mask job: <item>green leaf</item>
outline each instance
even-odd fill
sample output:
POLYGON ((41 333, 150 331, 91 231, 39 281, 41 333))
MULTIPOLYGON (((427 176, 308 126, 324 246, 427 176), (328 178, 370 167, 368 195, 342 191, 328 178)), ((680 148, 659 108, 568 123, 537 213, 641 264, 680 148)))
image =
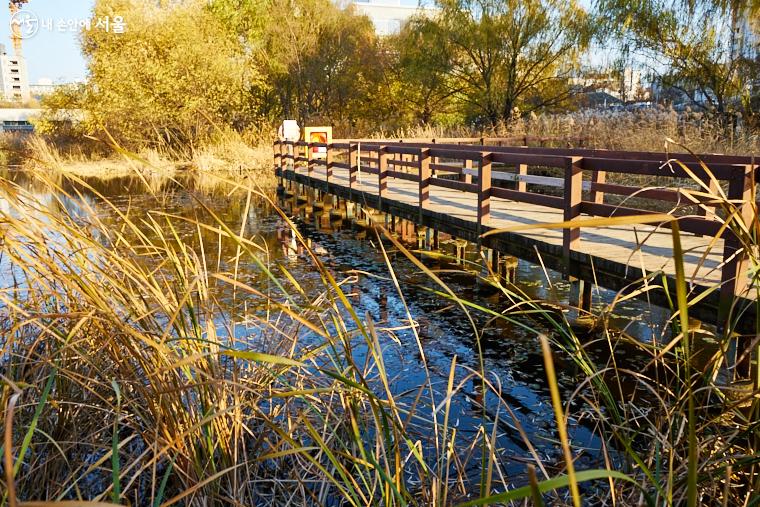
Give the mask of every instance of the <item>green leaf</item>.
POLYGON ((221 352, 220 354, 236 358, 272 364, 302 367, 306 365, 299 361, 286 357, 273 355, 252 351, 230 350, 226 350, 221 352))
MULTIPOLYGON (((526 486, 506 492, 481 498, 468 502, 459 505, 459 507, 465 507, 492 504, 499 502, 505 502, 527 498, 532 496, 531 486, 526 486)), ((588 470, 576 473, 576 480, 579 482, 602 479, 618 479, 627 481, 632 483, 638 485, 636 481, 623 473, 611 470, 598 469, 596 470, 588 470)), ((562 475, 538 483, 538 490, 542 493, 544 493, 568 486, 570 481, 568 475, 562 475)), ((647 497, 647 503, 651 505, 651 500, 647 497)))

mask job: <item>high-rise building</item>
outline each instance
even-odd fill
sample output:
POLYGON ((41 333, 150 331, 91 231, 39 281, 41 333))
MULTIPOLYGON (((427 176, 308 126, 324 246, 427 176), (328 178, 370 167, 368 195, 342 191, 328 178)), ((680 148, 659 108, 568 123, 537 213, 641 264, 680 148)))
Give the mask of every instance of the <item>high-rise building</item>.
POLYGON ((0 44, 0 71, 2 82, 2 91, 4 99, 8 101, 21 102, 28 102, 31 98, 28 74, 25 58, 19 54, 12 55, 7 52, 5 45, 0 44))

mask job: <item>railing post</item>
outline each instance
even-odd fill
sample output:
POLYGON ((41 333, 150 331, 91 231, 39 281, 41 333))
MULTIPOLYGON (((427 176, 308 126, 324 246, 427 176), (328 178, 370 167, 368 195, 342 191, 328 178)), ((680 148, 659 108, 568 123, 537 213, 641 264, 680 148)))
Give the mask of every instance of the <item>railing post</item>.
MULTIPOLYGON (((747 274, 749 259, 748 253, 744 249, 742 242, 732 230, 727 232, 724 241, 723 265, 721 277, 721 286, 718 319, 718 324, 724 329, 730 329, 729 320, 735 297, 742 294, 748 287, 749 281, 747 274)), ((736 221, 744 224, 751 232, 752 226, 753 210, 752 205, 755 200, 755 184, 753 176, 754 167, 750 165, 737 168, 737 174, 729 180, 727 196, 729 200, 733 201, 739 212, 735 217, 736 221)), ((729 367, 740 367, 736 362, 741 352, 737 351, 736 339, 731 339, 727 359, 729 367)), ((751 358, 747 357, 745 366, 750 363, 751 358)), ((734 373, 749 373, 744 371, 738 372, 734 369, 734 373)))
POLYGON ((599 204, 604 204, 604 192, 599 190, 594 189, 596 184, 604 184, 606 181, 606 171, 592 171, 590 198, 592 202, 599 204))
POLYGON ((380 146, 378 150, 378 185, 379 211, 382 211, 382 200, 387 190, 387 176, 389 153, 388 155, 387 146, 380 146))
POLYGON ((333 157, 332 144, 328 144, 326 149, 325 166, 325 172, 326 170, 325 179, 326 183, 329 183, 333 170, 333 157))
POLYGON ((281 156, 282 156, 281 149, 281 144, 280 140, 275 140, 273 144, 273 154, 274 170, 276 175, 279 169, 278 183, 278 187, 283 187, 282 167, 281 156))
POLYGON ((423 211, 429 204, 430 185, 431 175, 429 149, 425 148, 420 148, 418 155, 419 181, 419 209, 420 225, 422 225, 423 211))
POLYGON ((311 143, 307 142, 305 148, 306 152, 306 156, 307 162, 306 160, 307 170, 307 176, 310 177, 312 176, 313 166, 312 150, 311 143))
POLYGON ((353 196, 353 190, 356 185, 356 181, 358 169, 358 147, 356 143, 351 142, 349 145, 348 155, 349 165, 349 183, 350 195, 353 196))
MULTIPOLYGON (((716 220, 715 207, 708 204, 703 204, 704 208, 700 206, 697 213, 703 217, 708 220, 716 220), (704 209, 709 208, 711 209, 704 209)), ((718 195, 719 186, 719 182, 713 178, 710 178, 709 185, 709 193, 713 195, 718 195)))
POLYGON ((477 217, 477 231, 478 235, 482 234, 482 228, 490 221, 490 208, 491 186, 492 181, 491 174, 491 152, 482 152, 478 163, 478 194, 477 217))
POLYGON ((517 168, 517 182, 516 187, 517 191, 522 192, 527 192, 527 182, 522 179, 522 176, 528 175, 527 174, 528 167, 527 164, 519 164, 517 168))
POLYGON ((287 146, 288 141, 284 141, 280 143, 280 149, 281 157, 280 155, 281 166, 281 170, 283 174, 287 168, 288 164, 288 157, 287 159, 288 151, 288 144, 287 146))
POLYGON ((464 172, 464 170, 468 169, 472 169, 473 164, 471 159, 467 159, 464 161, 464 165, 462 174, 460 176, 460 181, 462 181, 468 184, 472 183, 472 178, 471 174, 468 174, 464 172))
MULTIPOLYGON (((582 157, 568 157, 566 161, 564 179, 564 221, 569 221, 577 218, 580 214, 582 195, 582 157)), ((580 229, 575 227, 563 229, 563 255, 567 270, 570 275, 570 255, 573 250, 577 249, 580 241, 580 229)))
MULTIPOLYGON (((439 162, 438 157, 432 157, 431 159, 431 163, 434 164, 438 164, 439 162)), ((436 172, 435 168, 431 168, 431 176, 435 178, 436 172)), ((431 140, 431 144, 435 144, 437 139, 433 138, 431 140)))

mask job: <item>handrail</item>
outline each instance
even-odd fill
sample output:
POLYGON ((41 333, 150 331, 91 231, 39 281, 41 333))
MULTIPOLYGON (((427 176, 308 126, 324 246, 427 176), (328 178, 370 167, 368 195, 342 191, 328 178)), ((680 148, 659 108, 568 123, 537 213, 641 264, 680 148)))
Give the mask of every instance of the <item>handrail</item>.
MULTIPOLYGON (((712 209, 714 205, 709 198, 695 196, 680 188, 644 188, 606 182, 606 173, 655 176, 663 178, 695 179, 715 190, 717 181, 728 182, 727 197, 739 207, 738 213, 747 218, 751 216, 751 206, 755 199, 755 182, 760 170, 753 157, 709 154, 705 155, 635 152, 581 148, 540 148, 450 144, 453 138, 445 138, 438 142, 399 142, 395 140, 342 140, 330 143, 274 141, 274 164, 280 175, 304 165, 310 178, 316 166, 324 167, 326 183, 330 184, 334 168, 347 169, 351 196, 357 187, 357 175, 363 166, 378 178, 378 196, 380 203, 387 197, 390 177, 417 182, 420 219, 430 204, 431 186, 444 187, 476 195, 476 220, 479 233, 489 226, 491 197, 562 209, 565 221, 577 220, 582 214, 604 217, 655 213, 652 210, 604 204, 605 193, 700 206, 701 216, 678 217, 681 230, 700 235, 721 235, 725 241, 721 293, 738 293, 744 289, 742 272, 746 257, 737 238, 712 209), (556 186, 564 189, 561 197, 527 191, 527 184, 556 186), (529 166, 559 169, 564 176, 560 178, 528 175, 529 166), (492 183, 509 178, 516 183, 516 189, 493 187, 492 183), (314 159, 313 148, 325 148, 324 160, 314 159), (591 174, 590 182, 582 180, 584 172, 591 174), (583 191, 590 191, 591 200, 584 200, 583 191)), ((580 244, 580 228, 563 228, 563 251, 567 261, 580 244)))

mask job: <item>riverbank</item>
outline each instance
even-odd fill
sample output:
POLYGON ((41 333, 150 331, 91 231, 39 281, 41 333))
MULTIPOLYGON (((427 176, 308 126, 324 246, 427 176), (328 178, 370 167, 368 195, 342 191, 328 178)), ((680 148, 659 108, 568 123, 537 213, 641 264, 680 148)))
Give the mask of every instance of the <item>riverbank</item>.
POLYGON ((226 175, 250 175, 261 188, 269 190, 275 188, 276 180, 271 170, 271 144, 258 140, 248 140, 236 133, 225 132, 201 146, 178 149, 166 147, 147 147, 136 150, 131 150, 87 139, 80 139, 74 142, 55 142, 36 135, 23 137, 7 135, 0 139, 0 144, 5 155, 5 164, 21 166, 29 170, 48 170, 65 175, 83 178, 119 178, 137 175, 149 178, 170 178, 188 171, 226 175))

